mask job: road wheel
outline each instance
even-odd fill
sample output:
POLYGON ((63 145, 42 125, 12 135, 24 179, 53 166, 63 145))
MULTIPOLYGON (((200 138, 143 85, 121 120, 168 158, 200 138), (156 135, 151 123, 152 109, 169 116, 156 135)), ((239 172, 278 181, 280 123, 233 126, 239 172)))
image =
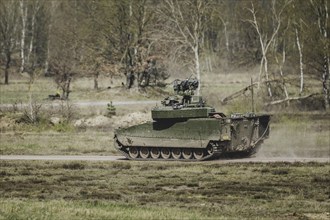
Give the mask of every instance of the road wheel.
POLYGON ((145 159, 149 157, 150 153, 149 149, 147 148, 140 148, 140 154, 141 158, 145 159))
POLYGON ((194 157, 198 160, 202 159, 204 157, 204 153, 203 149, 194 149, 193 153, 194 157))
POLYGON ((183 149, 182 154, 184 159, 191 159, 193 154, 191 149, 183 149))
POLYGON ((160 149, 156 147, 155 147, 151 149, 150 152, 152 158, 154 159, 158 159, 160 156, 160 149))
POLYGON ((134 159, 138 158, 139 154, 138 148, 134 147, 130 147, 129 150, 129 156, 134 159))
POLYGON ((169 159, 171 155, 171 153, 169 149, 167 148, 162 148, 161 151, 161 157, 164 159, 169 159))
POLYGON ((175 149, 172 149, 172 156, 173 158, 178 160, 179 159, 180 159, 182 154, 181 149, 177 148, 173 148, 175 149))

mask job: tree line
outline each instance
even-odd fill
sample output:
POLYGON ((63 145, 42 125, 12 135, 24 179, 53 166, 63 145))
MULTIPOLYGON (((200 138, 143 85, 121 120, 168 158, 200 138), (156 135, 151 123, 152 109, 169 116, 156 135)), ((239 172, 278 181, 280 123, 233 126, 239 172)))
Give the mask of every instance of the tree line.
POLYGON ((256 85, 265 87, 270 100, 289 100, 295 96, 309 95, 310 88, 306 87, 305 79, 312 78, 319 80, 318 87, 323 96, 324 107, 330 110, 329 34, 330 36, 328 0, 250 0, 163 0, 43 0, 0 0, 0 62, 5 84, 9 84, 10 69, 21 72, 27 72, 32 80, 40 74, 53 76, 57 84, 62 90, 62 98, 69 97, 71 79, 83 76, 90 76, 94 81, 94 88, 98 90, 98 79, 101 74, 106 75, 125 74, 127 80, 126 85, 128 89, 135 84, 139 86, 147 86, 158 83, 162 79, 167 78, 172 71, 189 71, 200 80, 204 74, 220 69, 224 72, 229 72, 231 68, 260 66, 256 85), (297 89, 297 94, 291 91, 292 85, 297 89))

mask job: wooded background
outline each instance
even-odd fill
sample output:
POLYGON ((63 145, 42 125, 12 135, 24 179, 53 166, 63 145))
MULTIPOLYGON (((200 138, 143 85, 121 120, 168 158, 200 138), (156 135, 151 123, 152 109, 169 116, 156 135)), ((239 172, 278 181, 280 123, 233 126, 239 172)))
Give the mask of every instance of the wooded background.
POLYGON ((98 90, 98 78, 102 75, 110 76, 123 73, 127 78, 126 87, 130 88, 135 84, 139 86, 148 86, 168 77, 174 72, 179 75, 184 72, 190 72, 198 79, 203 79, 203 74, 218 73, 228 73, 237 68, 246 68, 259 67, 258 77, 255 81, 258 88, 263 85, 267 90, 267 95, 272 102, 292 100, 311 96, 315 88, 310 88, 305 84, 306 79, 313 79, 319 82, 316 86, 318 91, 323 96, 324 109, 329 110, 330 73, 329 66, 329 36, 330 32, 328 4, 327 0, 191 0, 12 0, 0 0, 0 70, 4 77, 4 84, 9 84, 12 72, 28 73, 31 83, 39 75, 51 76, 63 91, 62 98, 68 98, 72 79, 87 76, 94 80, 94 88, 98 90), (298 87, 297 93, 290 92, 288 87, 298 87))

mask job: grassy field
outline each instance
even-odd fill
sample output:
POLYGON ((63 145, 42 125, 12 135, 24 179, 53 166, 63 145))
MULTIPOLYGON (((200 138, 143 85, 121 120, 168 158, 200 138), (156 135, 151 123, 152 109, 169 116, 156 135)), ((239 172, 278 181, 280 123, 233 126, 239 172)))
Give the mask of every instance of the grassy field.
MULTIPOLYGON (((84 101, 108 101, 137 100, 146 100, 151 98, 154 99, 159 98, 156 90, 154 95, 148 95, 141 93, 136 92, 136 90, 130 91, 120 87, 117 87, 113 89, 105 89, 95 90, 91 89, 85 90, 75 90, 70 94, 69 99, 71 102, 84 101)), ((29 100, 29 93, 26 85, 22 86, 21 84, 16 85, 18 86, 12 85, 7 86, 1 85, 0 86, 1 97, 0 102, 5 104, 22 103, 27 103, 29 100), (13 89, 13 91, 10 90, 13 89)), ((32 94, 33 100, 35 100, 39 103, 52 103, 52 101, 47 100, 48 95, 55 94, 56 88, 50 83, 48 83, 48 80, 42 80, 36 84, 32 90, 32 94)))
MULTIPOLYGON (((159 162, 134 162, 125 160, 112 162, 22 161, 8 161, 0 160, 0 219, 330 219, 330 163, 240 163, 222 164, 216 161, 197 163, 159 162)), ((117 116, 112 118, 106 125, 91 127, 73 127, 74 120, 106 114, 106 106, 72 107, 73 118, 71 123, 50 124, 48 119, 53 116, 61 117, 64 113, 52 108, 42 108, 42 122, 38 124, 14 123, 23 113, 7 107, 0 109, 0 155, 11 154, 55 155, 118 155, 113 146, 113 133, 116 126, 121 125, 121 120, 131 113, 137 112, 144 113, 150 112, 152 106, 139 105, 117 106, 117 116)), ((284 114, 280 112, 272 116, 270 137, 263 145, 256 157, 321 157, 330 158, 330 113, 310 112, 297 113, 293 112, 284 114)), ((108 78, 100 82, 101 90, 92 91, 92 79, 82 79, 73 83, 70 102, 87 101, 159 100, 167 94, 155 89, 148 94, 133 89, 129 91, 121 88, 106 89, 107 85, 112 85, 108 78)), ((249 84, 251 76, 244 74, 214 76, 204 78, 202 91, 211 105, 224 112, 251 111, 249 97, 222 107, 219 100, 249 84)), ((27 79, 17 78, 8 86, 0 85, 0 104, 28 101, 27 79)), ((54 93, 56 89, 52 80, 48 78, 40 78, 32 88, 33 98, 40 103, 52 103, 44 99, 50 94, 54 93)), ((120 84, 120 78, 113 85, 120 84)), ((168 87, 167 92, 172 88, 168 87)))
MULTIPOLYGON (((141 92, 137 92, 137 89, 128 90, 122 87, 120 83, 124 80, 123 78, 113 79, 111 83, 109 77, 102 77, 99 82, 99 90, 93 90, 93 79, 89 78, 83 78, 73 81, 69 98, 72 102, 81 101, 95 101, 102 100, 106 101, 110 100, 114 101, 131 100, 144 100, 152 98, 159 97, 158 89, 152 90, 148 94, 141 92)), ((11 104, 16 102, 20 103, 21 102, 26 103, 29 99, 29 82, 27 78, 17 76, 15 79, 11 80, 9 85, 0 84, 0 104, 11 104)), ((31 87, 31 93, 34 100, 41 103, 50 103, 47 99, 49 94, 55 94, 57 90, 56 84, 52 78, 48 77, 39 77, 31 87)))
POLYGON ((47 155, 114 155, 116 152, 113 146, 113 131, 81 131, 63 132, 45 131, 43 132, 29 132, 25 133, 17 132, 8 132, 0 133, 1 144, 0 145, 0 154, 15 154, 22 155, 20 154, 47 155))
POLYGON ((307 163, 309 164, 297 163, 292 164, 284 163, 261 164, 257 163, 241 164, 219 164, 215 162, 194 163, 160 162, 132 162, 128 161, 108 162, 39 162, 1 161, 0 199, 0 219, 79 219, 83 218, 94 219, 224 219, 329 219, 330 195, 329 183, 330 164, 307 163))

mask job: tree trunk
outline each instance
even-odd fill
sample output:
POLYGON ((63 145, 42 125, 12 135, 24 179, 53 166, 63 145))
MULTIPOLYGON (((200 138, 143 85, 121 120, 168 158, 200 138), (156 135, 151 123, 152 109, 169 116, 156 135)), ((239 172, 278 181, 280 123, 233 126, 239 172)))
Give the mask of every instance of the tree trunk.
MULTIPOLYGON (((126 88, 128 89, 132 88, 132 85, 133 87, 135 77, 131 70, 129 70, 126 75, 126 88)), ((140 75, 142 74, 138 74, 137 81, 138 86, 139 86, 141 82, 140 79, 140 75)))
POLYGON ((49 71, 49 65, 50 53, 51 37, 53 21, 53 16, 55 8, 54 1, 51 1, 50 4, 50 10, 49 21, 47 37, 46 46, 47 44, 47 51, 45 63, 44 68, 44 75, 47 76, 49 71))
MULTIPOLYGON (((264 69, 266 80, 266 84, 269 97, 272 97, 272 93, 271 88, 269 81, 268 68, 268 61, 266 56, 267 55, 263 53, 265 52, 263 52, 262 58, 260 64, 260 69, 258 83, 258 89, 260 88, 261 78, 263 71, 264 69)), ((262 51, 264 51, 266 51, 263 48, 263 46, 262 47, 262 51)), ((262 45, 264 44, 260 44, 262 45)))
POLYGON ((35 119, 35 115, 33 111, 33 107, 32 92, 32 83, 34 83, 30 81, 29 84, 28 88, 29 98, 29 107, 30 112, 29 114, 30 120, 33 124, 36 120, 35 119))
MULTIPOLYGON (((34 12, 31 23, 31 38, 29 46, 28 54, 27 55, 26 62, 29 63, 31 54, 33 50, 33 46, 35 33, 35 22, 36 12, 34 12)), ((33 62, 32 65, 30 66, 34 66, 33 62)), ((39 9, 34 9, 37 10, 39 9)), ((36 7, 38 7, 37 5, 36 7)), ((34 62, 36 61, 32 61, 34 62)))
POLYGON ((222 22, 224 26, 224 30, 225 42, 227 53, 229 53, 229 36, 228 38, 227 24, 229 23, 225 22, 220 16, 220 19, 222 22))
MULTIPOLYGON (((282 58, 282 63, 280 63, 276 55, 275 54, 275 59, 277 63, 279 66, 280 74, 282 82, 283 90, 284 90, 285 98, 288 99, 289 97, 286 84, 285 85, 285 81, 283 71, 283 67, 285 63, 286 59, 286 55, 285 46, 284 47, 283 45, 282 58)), ((285 45, 285 43, 283 44, 285 45)))
POLYGON ((9 83, 9 71, 11 59, 11 55, 9 51, 8 50, 6 54, 6 58, 5 73, 5 82, 4 82, 7 86, 9 83))
POLYGON ((201 83, 201 77, 200 68, 199 53, 199 49, 197 44, 193 49, 194 49, 195 63, 196 79, 197 77, 198 83, 199 81, 198 87, 196 91, 198 93, 195 95, 200 95, 201 83))
POLYGON ((5 80, 4 82, 7 86, 9 83, 9 71, 7 67, 7 66, 6 64, 5 73, 5 80))
POLYGON ((280 67, 280 73, 282 80, 282 82, 285 94, 286 99, 290 98, 289 97, 287 89, 284 78, 283 69, 284 68, 282 68, 286 60, 286 57, 285 48, 283 48, 283 52, 282 65, 280 67))
POLYGON ((327 111, 330 110, 330 78, 329 61, 329 57, 326 55, 324 58, 324 64, 322 78, 323 91, 324 97, 325 108, 327 111))
POLYGON ((24 7, 24 1, 22 0, 20 2, 20 6, 22 22, 21 39, 21 47, 20 51, 21 55, 21 63, 20 72, 22 73, 24 71, 25 65, 25 39, 26 29, 27 11, 27 7, 24 7))
POLYGON ((300 70, 300 94, 302 94, 304 86, 304 81, 303 64, 303 57, 301 47, 300 41, 297 28, 295 29, 296 37, 296 42, 298 49, 299 54, 300 70))
POLYGON ((325 48, 324 49, 325 53, 324 60, 325 64, 324 65, 324 73, 325 83, 327 90, 325 94, 325 107, 328 112, 330 109, 330 68, 329 47, 328 29, 327 30, 329 18, 328 10, 327 1, 324 1, 325 14, 324 37, 326 39, 328 39, 325 44, 325 48))
POLYGON ((99 89, 98 82, 99 73, 98 72, 94 74, 94 89, 97 90, 99 89))
POLYGON ((322 79, 322 83, 324 98, 325 108, 327 111, 330 110, 330 68, 329 70, 330 65, 329 58, 329 49, 328 32, 328 28, 327 30, 329 17, 328 10, 327 1, 322 1, 323 6, 322 4, 318 9, 318 14, 319 12, 318 18, 318 22, 320 33, 323 37, 324 42, 325 40, 324 49, 324 54, 322 79))
POLYGON ((261 78, 263 72, 264 66, 264 56, 262 56, 260 63, 259 71, 258 80, 258 90, 260 88, 261 78))
POLYGON ((66 84, 66 89, 65 87, 66 93, 65 100, 68 100, 69 95, 71 91, 70 90, 71 78, 69 75, 69 79, 68 77, 66 84))
POLYGON ((266 77, 266 83, 269 97, 272 97, 272 93, 271 86, 269 81, 268 66, 268 61, 266 56, 265 55, 264 60, 265 75, 266 77))

